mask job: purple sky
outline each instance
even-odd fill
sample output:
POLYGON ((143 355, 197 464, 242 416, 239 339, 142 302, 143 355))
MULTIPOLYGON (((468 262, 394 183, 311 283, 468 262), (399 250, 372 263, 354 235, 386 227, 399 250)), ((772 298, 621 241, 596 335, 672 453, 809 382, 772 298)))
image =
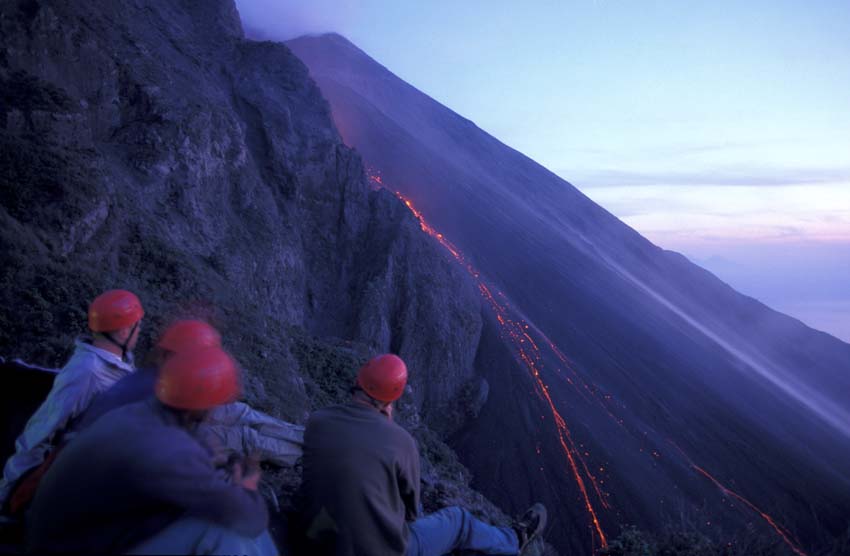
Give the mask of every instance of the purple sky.
POLYGON ((660 246, 682 252, 743 292, 850 343, 850 133, 850 3, 846 0, 721 0, 714 2, 595 0, 541 1, 523 4, 489 1, 409 3, 388 0, 326 1, 236 0, 249 34, 283 40, 307 33, 340 32, 403 79, 557 173, 660 246))

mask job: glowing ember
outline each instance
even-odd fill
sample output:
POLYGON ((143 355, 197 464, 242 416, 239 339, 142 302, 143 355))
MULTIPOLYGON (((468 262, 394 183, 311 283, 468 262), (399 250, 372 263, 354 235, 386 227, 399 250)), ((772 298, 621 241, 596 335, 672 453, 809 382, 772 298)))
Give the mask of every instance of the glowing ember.
POLYGON ((756 513, 776 532, 783 541, 793 552, 799 556, 808 556, 791 537, 791 533, 786 529, 775 521, 775 519, 761 510, 748 500, 739 494, 733 491, 724 485, 707 471, 693 462, 678 445, 671 441, 670 442, 682 455, 691 467, 718 487, 724 495, 737 500, 756 513))

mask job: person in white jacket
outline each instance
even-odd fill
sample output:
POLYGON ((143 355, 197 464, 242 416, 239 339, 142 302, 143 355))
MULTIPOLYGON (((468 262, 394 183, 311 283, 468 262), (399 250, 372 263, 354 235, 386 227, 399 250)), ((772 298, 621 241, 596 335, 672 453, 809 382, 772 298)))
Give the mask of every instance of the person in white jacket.
MULTIPOLYGON (((241 401, 220 405, 212 410, 197 434, 216 454, 216 458, 222 463, 235 456, 256 455, 263 461, 273 463, 279 466, 293 466, 302 453, 304 427, 280 420, 254 409, 241 401)), ((121 380, 95 400, 81 418, 72 425, 75 433, 90 426, 104 415, 119 407, 140 401, 153 395, 159 369, 169 358, 178 353, 203 348, 222 348, 220 333, 213 327, 202 320, 178 320, 167 327, 148 357, 152 364, 144 365, 134 373, 121 380)))
POLYGON ((124 290, 108 290, 93 300, 88 310, 88 325, 94 336, 91 343, 77 341, 75 352, 57 376, 46 399, 31 417, 15 445, 16 451, 6 462, 0 482, 0 506, 14 514, 28 503, 39 478, 31 477, 35 484, 25 488, 28 476, 38 475, 38 468, 43 465, 62 439, 71 422, 85 412, 95 397, 108 389, 119 380, 135 371, 132 361, 132 352, 138 339, 144 312, 139 298, 131 292, 124 290))

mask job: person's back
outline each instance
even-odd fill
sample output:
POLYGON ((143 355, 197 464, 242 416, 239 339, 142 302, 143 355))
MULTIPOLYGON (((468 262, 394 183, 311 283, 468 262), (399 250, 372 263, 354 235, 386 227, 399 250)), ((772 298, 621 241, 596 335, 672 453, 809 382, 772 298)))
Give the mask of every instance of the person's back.
POLYGON ((88 322, 94 338, 91 343, 77 341, 75 352, 57 376, 46 399, 31 417, 15 444, 16 452, 6 461, 0 481, 0 507, 7 507, 11 514, 22 514, 30 502, 42 475, 50 465, 51 459, 69 431, 67 427, 87 409, 92 399, 135 370, 129 359, 137 340, 144 311, 137 296, 125 290, 110 290, 95 298, 89 307, 88 322))
POLYGON ((426 516, 419 517, 420 491, 419 453, 413 438, 393 421, 393 404, 403 394, 407 381, 407 367, 403 360, 393 354, 384 354, 368 360, 358 372, 350 403, 315 412, 308 421, 304 438, 303 480, 300 495, 303 533, 307 540, 306 553, 340 556, 443 556, 457 550, 464 554, 501 555, 517 555, 545 528, 546 512, 542 505, 534 504, 512 527, 494 526, 478 519, 461 507, 446 507, 426 516))
POLYGON ((315 549, 337 555, 360 555, 365 554, 400 555, 405 553, 408 531, 406 522, 417 518, 419 502, 419 457, 415 441, 405 430, 371 407, 354 402, 317 411, 309 419, 305 433, 304 472, 301 493, 305 532, 308 538, 318 545, 315 549))
MULTIPOLYGON (((233 454, 249 455, 255 453, 260 456, 261 461, 272 463, 279 466, 284 465, 293 466, 302 454, 303 435, 304 427, 285 422, 254 409, 242 402, 232 402, 212 409, 206 421, 200 428, 196 436, 217 453, 215 457, 224 462, 233 454)), ((157 378, 157 370, 153 367, 147 367, 130 374, 96 397, 84 413, 69 426, 73 435, 88 428, 106 414, 118 408, 147 399, 154 395, 154 388, 157 378)))
POLYGON ((96 396, 82 415, 69 426, 73 434, 88 428, 102 416, 118 408, 144 400, 153 396, 158 371, 153 367, 148 367, 139 369, 118 381, 107 390, 96 396))
POLYGON ((266 528, 268 517, 264 502, 259 494, 225 482, 216 473, 204 448, 178 424, 176 415, 153 399, 114 410, 108 419, 102 419, 80 434, 61 454, 44 478, 33 503, 28 526, 28 546, 36 552, 113 553, 124 552, 186 514, 208 519, 248 536, 257 536, 266 528))

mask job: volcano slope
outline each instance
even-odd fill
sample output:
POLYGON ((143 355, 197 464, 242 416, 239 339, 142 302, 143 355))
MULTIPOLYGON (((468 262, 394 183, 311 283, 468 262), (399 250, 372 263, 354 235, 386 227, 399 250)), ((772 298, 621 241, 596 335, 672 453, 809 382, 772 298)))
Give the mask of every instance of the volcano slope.
MULTIPOLYGON (((439 244, 421 232, 415 217, 391 192, 371 190, 359 156, 343 144, 333 124, 329 108, 303 63, 282 44, 247 40, 233 0, 99 0, 87 2, 18 0, 0 3, 0 356, 50 367, 62 366, 77 335, 85 333, 87 302, 105 288, 127 288, 139 294, 147 312, 138 353, 141 357, 164 324, 175 318, 207 318, 221 330, 226 347, 246 369, 245 398, 258 409, 302 424, 309 410, 346 399, 358 365, 371 355, 392 350, 409 362, 412 390, 401 399, 398 417, 420 441, 426 510, 448 503, 471 505, 492 518, 506 517, 464 485, 468 473, 434 430, 444 430, 458 399, 468 399, 482 327, 480 298, 470 275, 445 257, 439 244)), ((25 403, 8 376, 3 376, 4 394, 25 403)))
POLYGON ((657 531, 672 527, 694 527, 716 539, 733 543, 753 533, 773 540, 776 554, 815 554, 848 528, 850 493, 850 346, 737 292, 679 254, 655 246, 558 177, 395 76, 341 36, 332 34, 295 39, 286 44, 304 61, 330 104, 335 122, 345 142, 359 151, 371 172, 374 187, 394 190, 420 220, 421 229, 434 237, 475 282, 484 303, 484 326, 474 365, 488 399, 476 417, 458 425, 451 442, 474 475, 474 485, 503 506, 517 509, 538 498, 549 505, 554 521, 547 534, 562 552, 588 554, 604 545, 626 524, 657 531))

